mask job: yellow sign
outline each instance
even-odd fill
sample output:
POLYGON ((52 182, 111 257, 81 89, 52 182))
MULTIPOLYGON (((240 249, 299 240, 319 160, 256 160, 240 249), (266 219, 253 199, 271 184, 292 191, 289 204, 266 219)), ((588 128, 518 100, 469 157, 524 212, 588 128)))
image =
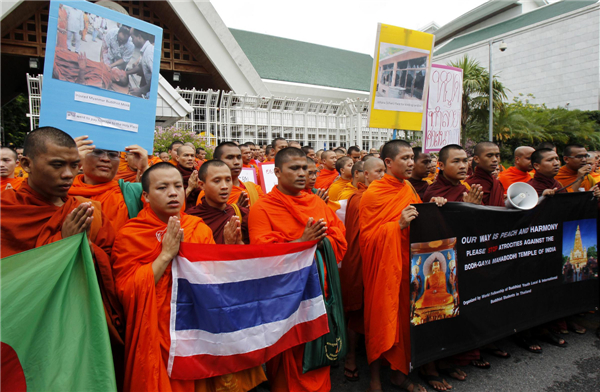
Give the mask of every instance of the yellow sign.
POLYGON ((434 35, 385 24, 378 24, 377 40, 375 49, 371 88, 371 97, 369 117, 369 126, 375 128, 388 128, 417 131, 422 130, 425 123, 425 116, 431 65, 431 59, 434 43, 434 35))

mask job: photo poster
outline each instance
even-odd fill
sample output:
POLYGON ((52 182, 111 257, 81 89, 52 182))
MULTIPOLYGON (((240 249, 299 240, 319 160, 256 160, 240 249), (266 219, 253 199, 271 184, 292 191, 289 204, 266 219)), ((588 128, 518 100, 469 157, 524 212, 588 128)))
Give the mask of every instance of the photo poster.
POLYGON ((446 145, 451 144, 460 144, 462 100, 462 87, 463 69, 444 65, 432 64, 429 88, 425 131, 423 137, 423 152, 426 153, 436 152, 446 145))
POLYGON ((242 168, 242 170, 239 176, 238 177, 239 181, 244 182, 251 182, 257 185, 256 172, 254 168, 242 168))
POLYGON ((420 131, 424 129, 427 98, 431 66, 431 61, 435 37, 431 34, 380 23, 378 25, 371 84, 369 119, 369 127, 420 131))
POLYGON ((263 191, 266 194, 270 192, 272 188, 278 184, 278 180, 274 172, 275 164, 273 163, 266 163, 268 164, 259 163, 259 169, 261 173, 260 180, 263 191))
POLYGON ((125 146, 138 144, 152 154, 155 124, 157 95, 162 41, 162 28, 87 1, 60 1, 52 0, 50 4, 40 117, 40 126, 52 126, 63 130, 73 137, 88 135, 98 149, 124 151, 125 146))
POLYGON ((590 192, 559 194, 546 198, 534 209, 526 210, 479 206, 469 203, 450 202, 441 208, 432 203, 415 205, 420 216, 411 223, 410 237, 411 255, 409 300, 412 356, 411 364, 413 368, 432 361, 474 349, 521 331, 570 315, 598 309, 599 299, 597 222, 597 202, 590 192))

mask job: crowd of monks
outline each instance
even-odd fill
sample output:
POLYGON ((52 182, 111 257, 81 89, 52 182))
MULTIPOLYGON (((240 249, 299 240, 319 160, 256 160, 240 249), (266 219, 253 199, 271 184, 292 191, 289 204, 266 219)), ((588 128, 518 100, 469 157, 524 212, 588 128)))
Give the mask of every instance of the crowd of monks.
MULTIPOLYGON (((177 255, 181 242, 234 245, 279 243, 329 240, 337 259, 350 349, 344 363, 344 375, 349 382, 360 378, 356 360, 356 347, 363 334, 369 365, 370 391, 381 390, 380 368, 391 366, 391 384, 408 391, 426 390, 408 378, 410 359, 409 312, 410 266, 409 227, 419 214, 413 204, 431 202, 442 208, 446 202, 465 202, 488 206, 504 206, 507 188, 515 182, 527 182, 541 195, 550 196, 558 192, 592 191, 598 197, 598 156, 579 144, 564 147, 562 167, 555 147, 547 142, 534 148, 526 146, 515 149, 513 167, 501 170, 499 146, 488 141, 476 144, 471 159, 460 145, 447 145, 436 155, 428 154, 404 141, 394 140, 368 152, 357 147, 318 150, 279 138, 264 148, 253 143, 222 142, 215 148, 212 160, 205 160, 206 152, 190 143, 174 141, 167 151, 151 157, 141 146, 131 145, 121 152, 99 149, 86 135, 74 139, 59 129, 44 126, 27 135, 23 149, 1 148, 1 253, 3 258, 80 233, 86 232, 95 262, 111 341, 119 389, 126 391, 249 391, 267 380, 271 391, 327 391, 331 389, 329 366, 302 373, 303 345, 293 347, 270 359, 264 368, 260 366, 228 375, 199 380, 177 380, 168 378, 167 365, 170 343, 169 327, 172 283, 171 260, 177 255), (239 180, 242 168, 258 168, 258 162, 274 163, 278 183, 267 195, 254 183, 239 180)), ((491 366, 481 355, 483 351, 507 359, 509 355, 494 344, 425 365, 418 370, 424 381, 435 390, 451 390, 450 379, 467 380, 467 375, 459 366, 469 364, 483 369, 491 366)), ((530 334, 519 337, 524 347, 536 353, 539 348, 530 334)), ((547 328, 567 329, 562 319, 547 328)), ((554 338, 556 345, 565 344, 563 339, 554 338)))

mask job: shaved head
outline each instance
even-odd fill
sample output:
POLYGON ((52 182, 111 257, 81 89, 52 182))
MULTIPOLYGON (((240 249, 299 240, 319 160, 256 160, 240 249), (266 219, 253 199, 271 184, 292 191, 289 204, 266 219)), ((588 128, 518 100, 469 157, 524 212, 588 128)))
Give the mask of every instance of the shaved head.
POLYGON ((532 147, 526 146, 519 146, 521 147, 517 147, 514 151, 514 155, 516 159, 516 157, 521 157, 529 155, 534 151, 536 150, 532 147))
POLYGON ((292 159, 296 157, 301 157, 306 158, 306 155, 301 149, 293 147, 286 147, 278 152, 275 158, 275 167, 281 169, 284 164, 292 159))
POLYGON ((384 162, 387 157, 394 160, 399 153, 402 148, 409 148, 412 152, 412 148, 409 142, 402 140, 394 140, 386 142, 383 147, 381 153, 381 158, 384 162))
POLYGON ((450 144, 445 146, 440 150, 439 155, 439 161, 445 164, 447 163, 447 159, 448 159, 450 155, 450 151, 461 150, 465 151, 463 150, 465 149, 461 146, 456 144, 450 144))
POLYGON ((364 164, 363 169, 366 171, 371 171, 380 166, 380 165, 384 165, 383 160, 379 158, 373 156, 372 155, 370 160, 364 161, 364 164))
POLYGON ((171 170, 173 173, 168 175, 173 175, 177 174, 183 182, 183 178, 180 172, 171 164, 167 162, 161 162, 156 164, 155 164, 146 170, 143 174, 141 178, 142 189, 147 193, 150 191, 151 182, 150 179, 150 174, 153 172, 162 171, 166 171, 171 170))
POLYGON ((25 141, 23 154, 31 159, 35 159, 36 156, 47 152, 47 142, 61 147, 74 148, 78 148, 72 137, 63 131, 53 127, 42 127, 34 130, 27 135, 25 141))
POLYGON ((476 156, 480 156, 487 148, 494 147, 498 147, 498 145, 492 142, 486 141, 478 143, 477 143, 474 149, 473 155, 476 156))
POLYGON ((331 150, 327 150, 329 151, 323 151, 321 155, 321 159, 324 160, 331 154, 332 154, 336 155, 335 151, 331 150))
POLYGON ((198 177, 202 182, 206 182, 206 178, 208 170, 212 167, 227 167, 229 170, 229 166, 224 162, 220 160, 211 160, 202 164, 198 172, 198 177))
POLYGON ((239 149, 240 147, 236 144, 232 142, 222 142, 224 143, 219 144, 215 150, 213 154, 213 158, 217 160, 220 160, 223 154, 223 150, 227 147, 231 147, 239 149))

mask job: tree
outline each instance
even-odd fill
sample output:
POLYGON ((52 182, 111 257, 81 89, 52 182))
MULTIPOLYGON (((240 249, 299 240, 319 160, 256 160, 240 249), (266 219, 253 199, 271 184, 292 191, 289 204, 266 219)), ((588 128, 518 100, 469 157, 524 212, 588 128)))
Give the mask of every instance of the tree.
POLYGON ((29 132, 29 119, 27 118, 28 106, 28 98, 23 94, 21 94, 3 106, 1 110, 1 115, 3 135, 2 139, 3 145, 19 147, 23 145, 26 134, 29 132))

